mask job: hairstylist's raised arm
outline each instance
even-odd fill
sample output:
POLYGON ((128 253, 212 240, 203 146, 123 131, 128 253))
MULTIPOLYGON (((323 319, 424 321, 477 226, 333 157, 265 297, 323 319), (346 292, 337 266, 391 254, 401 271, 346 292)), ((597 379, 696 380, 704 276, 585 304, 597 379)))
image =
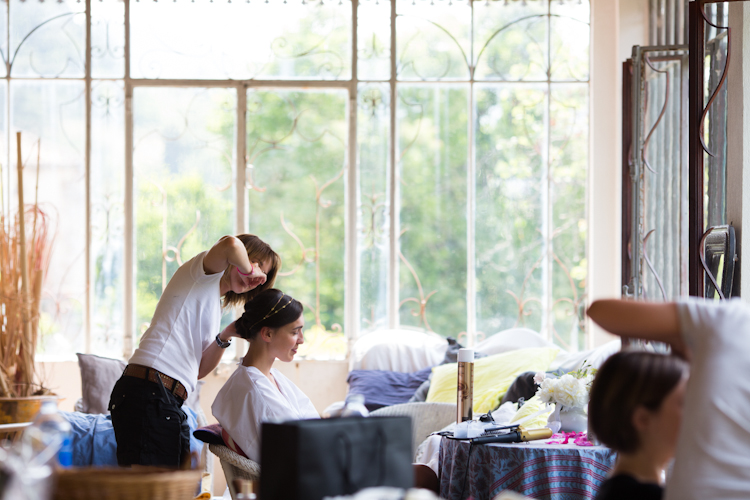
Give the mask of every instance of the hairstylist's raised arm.
POLYGON ((687 357, 685 346, 681 334, 677 307, 675 303, 653 303, 627 300, 608 299, 595 301, 586 311, 593 321, 606 330, 617 335, 628 338, 635 338, 663 342, 670 344, 675 352, 687 357))
POLYGON ((249 274, 252 273, 253 267, 249 260, 244 244, 237 238, 233 236, 222 236, 217 242, 208 252, 204 258, 203 263, 204 271, 208 274, 214 274, 225 271, 229 265, 234 265, 243 273, 249 274))

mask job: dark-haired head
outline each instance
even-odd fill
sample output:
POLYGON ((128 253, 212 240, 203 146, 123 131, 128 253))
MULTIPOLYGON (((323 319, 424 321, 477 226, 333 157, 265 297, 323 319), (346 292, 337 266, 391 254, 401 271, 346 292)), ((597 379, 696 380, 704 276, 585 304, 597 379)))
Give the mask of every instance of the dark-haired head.
POLYGON ((270 288, 262 291, 245 304, 244 314, 235 322, 236 331, 243 339, 250 340, 255 338, 264 326, 275 329, 296 321, 302 314, 304 309, 301 303, 277 289, 270 288))
POLYGON ((266 275, 266 282, 259 286, 242 294, 238 294, 231 290, 226 292, 223 298, 223 307, 232 307, 244 304, 263 291, 273 287, 278 272, 281 266, 281 258, 270 246, 255 235, 245 234, 240 234, 236 236, 244 245, 250 262, 269 263, 269 269, 266 275))
POLYGON ((682 359, 669 355, 640 351, 621 351, 613 355, 604 362, 598 371, 592 385, 588 407, 589 429, 599 441, 618 452, 629 453, 637 452, 641 445, 639 433, 634 424, 634 415, 638 408, 642 407, 652 412, 658 411, 667 397, 687 375, 688 370, 687 365, 682 359))

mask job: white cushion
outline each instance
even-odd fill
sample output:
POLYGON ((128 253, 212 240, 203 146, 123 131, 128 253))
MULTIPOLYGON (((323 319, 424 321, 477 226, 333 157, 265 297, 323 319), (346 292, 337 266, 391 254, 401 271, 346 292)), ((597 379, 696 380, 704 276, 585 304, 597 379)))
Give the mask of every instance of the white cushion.
POLYGON ((593 349, 584 351, 569 353, 562 350, 550 366, 549 371, 556 371, 561 370, 565 373, 577 370, 582 367, 584 362, 592 368, 598 369, 607 358, 621 349, 621 340, 618 338, 593 349))
POLYGON ((512 328, 497 333, 475 345, 474 349, 479 352, 489 355, 493 355, 519 349, 538 347, 558 347, 533 330, 526 328, 512 328))
POLYGON ((409 373, 440 364, 443 360, 448 344, 444 338, 433 332, 404 328, 399 329, 374 331, 364 335, 357 340, 352 349, 350 359, 350 370, 383 370, 409 373))

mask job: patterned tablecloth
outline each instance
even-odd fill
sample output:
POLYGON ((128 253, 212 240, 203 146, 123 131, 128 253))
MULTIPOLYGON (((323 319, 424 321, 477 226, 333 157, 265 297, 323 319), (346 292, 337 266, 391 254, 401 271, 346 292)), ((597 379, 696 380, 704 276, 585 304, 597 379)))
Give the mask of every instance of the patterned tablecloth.
POLYGON ((503 490, 510 489, 532 498, 562 500, 593 499, 615 463, 616 452, 601 446, 579 446, 572 444, 545 444, 544 440, 517 444, 490 444, 470 446, 469 441, 442 438, 440 449, 440 497, 449 500, 463 500, 471 497, 475 500, 490 500, 503 490), (470 450, 471 458, 467 459, 470 450))

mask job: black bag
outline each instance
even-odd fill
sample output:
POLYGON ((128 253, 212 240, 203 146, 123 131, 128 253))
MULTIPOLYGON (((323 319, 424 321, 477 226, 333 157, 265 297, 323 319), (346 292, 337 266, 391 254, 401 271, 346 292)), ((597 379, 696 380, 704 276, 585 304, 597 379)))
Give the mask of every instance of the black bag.
POLYGON ((266 423, 262 424, 260 496, 263 500, 319 500, 327 496, 352 494, 366 487, 381 486, 392 486, 406 489, 413 486, 413 475, 411 451, 411 419, 407 417, 353 417, 345 418, 288 421, 283 423, 266 423))

